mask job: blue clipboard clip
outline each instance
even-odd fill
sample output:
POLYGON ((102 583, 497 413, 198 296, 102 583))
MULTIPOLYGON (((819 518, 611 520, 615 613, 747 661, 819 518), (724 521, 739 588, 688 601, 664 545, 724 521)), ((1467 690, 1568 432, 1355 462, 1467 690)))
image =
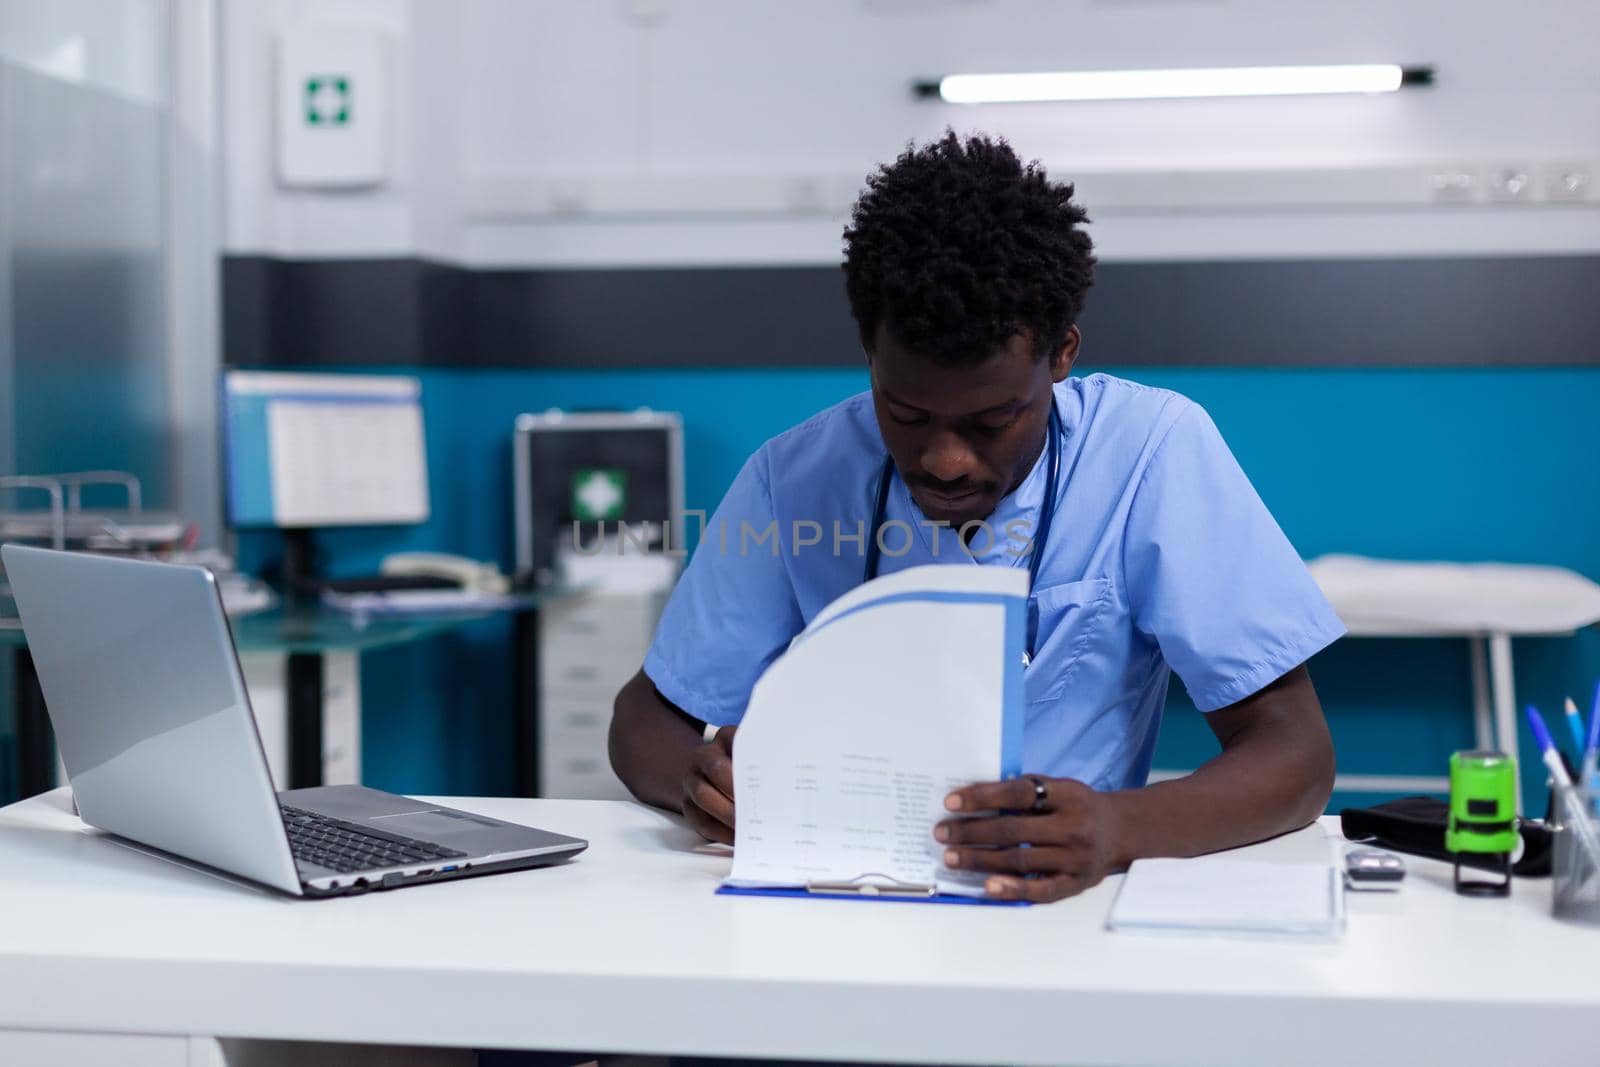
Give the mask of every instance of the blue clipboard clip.
POLYGON ((903 882, 886 875, 875 873, 866 873, 845 881, 812 881, 805 884, 805 891, 815 895, 853 895, 865 897, 882 897, 894 899, 924 899, 938 896, 935 886, 903 882), (882 881, 868 881, 875 878, 882 881))
POLYGON ((904 882, 879 873, 866 873, 847 880, 835 881, 812 881, 800 885, 780 886, 722 885, 715 891, 720 895, 734 895, 847 900, 880 900, 884 901, 989 906, 1028 906, 1031 902, 1023 900, 1001 900, 988 897, 941 893, 932 885, 904 882))

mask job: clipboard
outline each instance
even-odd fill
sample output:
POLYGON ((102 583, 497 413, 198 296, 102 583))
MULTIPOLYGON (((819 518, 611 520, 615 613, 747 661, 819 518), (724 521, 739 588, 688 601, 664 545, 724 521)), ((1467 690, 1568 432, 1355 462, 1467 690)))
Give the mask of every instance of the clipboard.
POLYGON ((1030 900, 1004 900, 981 896, 976 897, 938 892, 934 886, 902 882, 881 874, 864 874, 852 879, 841 881, 818 881, 792 886, 755 886, 722 884, 715 892, 722 895, 893 902, 1015 907, 1032 905, 1030 900), (884 881, 867 881, 880 878, 884 881))

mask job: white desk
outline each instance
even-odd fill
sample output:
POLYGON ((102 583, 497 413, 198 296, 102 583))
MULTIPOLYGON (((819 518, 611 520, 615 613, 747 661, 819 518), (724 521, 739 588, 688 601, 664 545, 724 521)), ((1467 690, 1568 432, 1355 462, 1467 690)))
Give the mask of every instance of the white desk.
POLYGON ((942 1062, 1138 1064, 1481 1064, 1578 1062, 1600 1003, 1600 931, 1549 919, 1549 882, 1519 882, 1512 900, 1461 899, 1449 892, 1447 867, 1417 859, 1401 894, 1351 896, 1347 938, 1328 945, 1109 934, 1103 927, 1116 879, 1072 901, 1029 909, 717 897, 711 892, 729 861, 693 850, 694 837, 666 816, 626 802, 462 800, 452 804, 588 837, 593 847, 569 866, 330 901, 281 899, 137 852, 81 828, 61 790, 0 810, 0 1063, 26 1062, 6 1049, 60 1034, 166 1035, 116 1040, 82 1037, 75 1062, 90 1062, 99 1039, 106 1063, 221 1063, 206 1035, 406 1044, 942 1062))

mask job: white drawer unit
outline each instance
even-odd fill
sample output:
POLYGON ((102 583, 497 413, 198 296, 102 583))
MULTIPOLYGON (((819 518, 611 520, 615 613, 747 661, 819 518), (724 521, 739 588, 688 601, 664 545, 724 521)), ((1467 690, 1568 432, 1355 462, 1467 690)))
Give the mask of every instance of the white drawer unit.
POLYGON ((538 587, 563 586, 576 592, 540 605, 537 627, 537 791, 542 797, 588 799, 626 798, 629 794, 611 771, 607 747, 613 702, 619 690, 640 668, 685 548, 682 424, 676 413, 649 411, 574 412, 554 410, 517 416, 513 438, 513 481, 518 574, 538 587))
MULTIPOLYGON (((359 652, 332 652, 324 654, 323 683, 323 784, 361 784, 361 713, 359 652)), ((285 654, 273 652, 251 652, 240 655, 239 659, 275 789, 289 789, 288 700, 285 679, 285 654)))
POLYGON ((539 792, 542 797, 576 799, 624 799, 630 795, 611 770, 607 749, 613 702, 622 685, 640 668, 665 600, 665 591, 657 593, 585 593, 550 603, 539 611, 539 723, 538 732, 539 792))

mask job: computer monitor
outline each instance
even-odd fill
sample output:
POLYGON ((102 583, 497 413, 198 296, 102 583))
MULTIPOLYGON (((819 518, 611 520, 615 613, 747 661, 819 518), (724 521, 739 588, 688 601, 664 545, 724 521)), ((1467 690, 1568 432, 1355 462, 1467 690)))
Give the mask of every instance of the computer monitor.
POLYGON ((580 525, 582 541, 592 542, 603 529, 615 533, 618 522, 637 529, 650 528, 662 537, 669 522, 674 547, 685 542, 682 426, 678 414, 645 410, 626 412, 556 412, 519 415, 514 426, 514 486, 518 576, 541 582, 552 578, 560 546, 572 543, 574 521, 580 525))
POLYGON ((307 529, 317 527, 422 523, 430 517, 420 380, 414 377, 236 371, 224 374, 222 418, 228 518, 234 528, 307 529))

